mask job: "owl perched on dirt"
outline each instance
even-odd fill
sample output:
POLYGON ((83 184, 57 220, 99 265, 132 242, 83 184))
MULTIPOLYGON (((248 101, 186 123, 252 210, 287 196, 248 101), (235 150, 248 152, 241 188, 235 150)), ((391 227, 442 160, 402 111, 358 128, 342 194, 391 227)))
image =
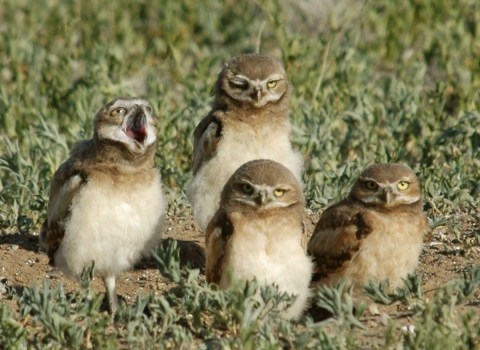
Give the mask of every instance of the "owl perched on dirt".
POLYGON ((313 265, 302 246, 304 233, 302 215, 305 203, 304 197, 297 178, 286 168, 279 163, 269 160, 255 160, 242 165, 231 177, 222 191, 220 207, 206 229, 206 276, 209 283, 217 283, 222 289, 229 288, 230 276, 235 280, 248 280, 256 278, 260 284, 276 284, 280 291, 296 295, 297 299, 291 307, 284 311, 283 318, 295 318, 299 316, 306 304, 309 294, 309 286, 313 265))
POLYGON ((420 184, 413 171, 407 167, 399 164, 375 164, 366 168, 357 180, 347 198, 330 207, 321 215, 308 245, 308 253, 313 256, 316 263, 316 271, 313 278, 315 283, 334 285, 340 277, 353 283, 356 291, 361 291, 361 285, 365 285, 372 281, 389 279, 391 287, 403 285, 402 279, 415 270, 422 247, 423 236, 429 228, 428 220, 423 211, 420 184))
POLYGON ((215 99, 212 111, 199 123, 194 132, 194 156, 192 167, 194 178, 189 187, 187 194, 192 204, 194 217, 203 231, 218 208, 221 192, 225 184, 238 167, 251 160, 264 158, 275 160, 289 169, 300 183, 301 171, 303 162, 300 154, 292 149, 289 138, 291 127, 288 115, 288 107, 291 89, 285 72, 279 62, 268 56, 256 54, 248 54, 234 58, 227 62, 219 75, 214 89, 215 99))
POLYGON ((41 241, 46 248, 51 264, 59 268, 69 277, 79 277, 84 268, 95 260, 95 271, 102 276, 106 289, 110 310, 113 314, 118 306, 115 277, 133 266, 143 256, 149 255, 161 239, 161 234, 165 219, 165 202, 159 173, 154 167, 156 133, 152 109, 146 100, 125 97, 116 99, 101 108, 94 120, 94 139, 80 141, 74 146, 69 157, 55 173, 51 185, 47 217, 41 229, 41 241))

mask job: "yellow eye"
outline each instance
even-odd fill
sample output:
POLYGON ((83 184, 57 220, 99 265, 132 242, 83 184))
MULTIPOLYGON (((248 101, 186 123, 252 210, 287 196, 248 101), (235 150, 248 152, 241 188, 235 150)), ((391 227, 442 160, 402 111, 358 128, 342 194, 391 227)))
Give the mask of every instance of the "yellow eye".
POLYGON ((367 181, 366 183, 366 187, 371 190, 373 190, 377 188, 377 184, 373 181, 367 181))
POLYGON ((243 184, 242 187, 243 192, 246 192, 244 193, 249 194, 253 192, 253 187, 249 184, 243 184))
POLYGON ((285 194, 285 190, 279 189, 278 189, 274 191, 275 196, 277 197, 281 197, 285 194))
POLYGON ((273 88, 277 85, 277 81, 271 81, 267 83, 267 85, 269 88, 273 88))
POLYGON ((121 107, 114 109, 110 114, 111 116, 115 116, 121 114, 125 114, 127 112, 126 108, 121 107))
POLYGON ((409 188, 409 183, 404 181, 400 181, 402 182, 399 182, 397 186, 399 188, 397 189, 404 190, 405 190, 409 188))

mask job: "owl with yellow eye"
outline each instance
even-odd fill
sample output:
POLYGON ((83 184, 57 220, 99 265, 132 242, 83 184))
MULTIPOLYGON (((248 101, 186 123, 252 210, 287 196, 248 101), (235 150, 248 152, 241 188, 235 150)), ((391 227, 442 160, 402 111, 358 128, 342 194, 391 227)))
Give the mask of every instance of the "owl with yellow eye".
POLYGON ((247 54, 233 58, 226 63, 220 73, 214 88, 215 101, 211 111, 197 126, 194 132, 194 151, 191 169, 194 177, 187 190, 187 195, 192 205, 193 215, 201 230, 205 231, 208 224, 219 207, 221 193, 224 186, 233 173, 243 164, 254 159, 271 159, 283 165, 293 173, 300 184, 303 159, 300 153, 293 149, 290 141, 291 125, 288 114, 288 108, 291 92, 291 87, 286 73, 280 62, 269 56, 258 54, 247 54))
POLYGON ((222 191, 220 207, 207 227, 206 234, 206 276, 208 282, 218 284, 221 289, 230 288, 233 281, 245 281, 255 278, 260 285, 276 284, 279 291, 294 295, 296 299, 291 306, 282 311, 281 316, 287 319, 298 318, 307 303, 309 292, 309 286, 313 265, 302 244, 304 236, 303 213, 305 202, 302 190, 296 177, 285 166, 270 160, 261 159, 248 162, 240 167, 231 177, 222 191))
POLYGON ((341 278, 353 284, 355 292, 361 292, 361 286, 368 284, 368 281, 381 281, 388 279, 391 287, 402 286, 404 278, 415 270, 422 248, 423 236, 429 230, 428 220, 424 212, 420 184, 412 169, 400 164, 388 163, 371 165, 364 170, 356 181, 348 197, 325 210, 322 214, 307 247, 308 254, 312 256, 316 265, 313 280, 313 284, 333 286, 341 278))

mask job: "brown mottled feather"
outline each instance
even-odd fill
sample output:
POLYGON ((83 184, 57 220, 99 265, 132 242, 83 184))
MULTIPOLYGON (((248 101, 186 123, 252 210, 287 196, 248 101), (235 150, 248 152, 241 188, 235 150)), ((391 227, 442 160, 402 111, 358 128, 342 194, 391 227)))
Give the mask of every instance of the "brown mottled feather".
POLYGON ((47 252, 49 259, 49 264, 54 266, 54 255, 63 239, 65 232, 64 224, 70 214, 70 208, 73 198, 81 187, 87 180, 87 176, 84 168, 82 162, 76 160, 80 157, 92 146, 93 140, 79 141, 71 151, 71 156, 67 161, 63 163, 55 173, 50 186, 48 214, 41 228, 40 239, 47 247, 47 252))
POLYGON ((362 208, 352 205, 346 205, 346 199, 328 208, 321 216, 315 228, 307 250, 310 255, 314 256, 314 260, 316 264, 316 269, 314 274, 313 281, 317 280, 339 271, 347 265, 354 257, 360 248, 364 238, 372 231, 372 227, 368 222, 368 213, 362 212, 362 208), (324 234, 318 235, 316 234, 322 231, 330 231, 329 235, 324 234))
POLYGON ((206 162, 215 156, 218 143, 221 138, 222 123, 217 117, 216 115, 222 112, 212 111, 196 126, 194 133, 194 156, 191 168, 194 176, 205 161, 206 162))
POLYGON ((207 227, 206 234, 207 257, 206 262, 207 264, 205 269, 207 281, 210 283, 214 283, 219 284, 222 276, 227 242, 233 234, 233 228, 232 223, 228 215, 224 210, 220 210, 216 214, 207 227))

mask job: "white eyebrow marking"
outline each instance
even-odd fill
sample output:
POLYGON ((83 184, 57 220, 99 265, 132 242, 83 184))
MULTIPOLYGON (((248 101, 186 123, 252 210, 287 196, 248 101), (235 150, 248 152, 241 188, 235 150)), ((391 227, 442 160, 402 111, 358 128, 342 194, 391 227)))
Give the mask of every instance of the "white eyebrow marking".
MULTIPOLYGON (((284 79, 284 76, 281 74, 274 74, 263 80, 258 79, 254 80, 254 82, 259 83, 264 83, 272 81, 276 81, 284 79)), ((251 81, 251 79, 241 74, 236 74, 238 75, 235 75, 234 79, 251 81)))
MULTIPOLYGON (((383 181, 380 183, 389 185, 396 184, 403 181, 403 182, 407 182, 410 183, 414 181, 410 176, 405 176, 401 178, 396 180, 390 181, 383 181)), ((365 182, 370 181, 374 181, 372 182, 378 183, 378 180, 368 177, 362 177, 361 180, 365 182)))

